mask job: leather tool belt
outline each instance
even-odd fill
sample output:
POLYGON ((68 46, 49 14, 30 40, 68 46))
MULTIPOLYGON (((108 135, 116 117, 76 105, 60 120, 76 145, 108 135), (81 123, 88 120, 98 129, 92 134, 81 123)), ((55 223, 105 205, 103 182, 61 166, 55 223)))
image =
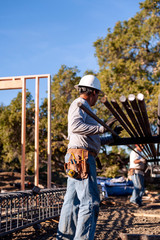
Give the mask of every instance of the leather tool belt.
POLYGON ((134 175, 134 169, 132 168, 131 167, 128 171, 128 176, 130 176, 134 175))
POLYGON ((135 174, 139 174, 144 175, 144 171, 142 169, 138 169, 130 168, 128 172, 128 176, 131 176, 135 174))
MULTIPOLYGON (((67 153, 70 153, 71 155, 68 161, 68 163, 65 163, 64 166, 65 171, 67 172, 67 170, 70 171, 70 170, 75 172, 75 173, 73 177, 77 179, 84 179, 88 178, 89 170, 89 164, 87 163, 89 151, 88 151, 84 149, 68 149, 67 153)), ((69 173, 68 175, 70 176, 69 173)))

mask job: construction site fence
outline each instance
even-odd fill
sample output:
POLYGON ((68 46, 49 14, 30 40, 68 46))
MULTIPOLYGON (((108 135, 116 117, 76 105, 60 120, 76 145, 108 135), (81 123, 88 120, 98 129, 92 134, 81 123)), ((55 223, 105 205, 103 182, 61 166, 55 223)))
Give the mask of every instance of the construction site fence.
POLYGON ((63 202, 65 193, 67 188, 58 188, 56 189, 42 189, 38 191, 28 190, 16 192, 1 193, 0 196, 0 237, 31 226, 36 226, 36 224, 43 222, 50 219, 53 219, 59 216, 63 202))

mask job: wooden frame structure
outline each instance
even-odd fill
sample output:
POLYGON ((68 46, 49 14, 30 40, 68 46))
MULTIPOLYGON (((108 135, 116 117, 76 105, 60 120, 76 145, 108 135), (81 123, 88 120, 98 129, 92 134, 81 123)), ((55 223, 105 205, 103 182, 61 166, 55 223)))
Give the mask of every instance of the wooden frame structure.
POLYGON ((39 183, 39 80, 42 78, 47 78, 48 80, 48 147, 47 151, 48 155, 47 178, 47 187, 51 189, 51 76, 48 74, 44 75, 32 75, 24 76, 8 77, 4 77, 0 78, 0 90, 18 89, 22 89, 22 112, 21 143, 22 152, 21 171, 21 190, 25 190, 25 154, 26 132, 26 80, 29 79, 35 79, 35 91, 36 89, 35 98, 35 181, 35 185, 36 187, 39 183))

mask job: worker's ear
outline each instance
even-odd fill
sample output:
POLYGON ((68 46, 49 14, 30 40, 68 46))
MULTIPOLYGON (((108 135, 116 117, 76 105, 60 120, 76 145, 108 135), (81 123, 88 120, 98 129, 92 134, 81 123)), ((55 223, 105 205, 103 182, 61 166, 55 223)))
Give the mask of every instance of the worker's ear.
POLYGON ((94 96, 96 95, 96 91, 95 90, 92 92, 94 96))

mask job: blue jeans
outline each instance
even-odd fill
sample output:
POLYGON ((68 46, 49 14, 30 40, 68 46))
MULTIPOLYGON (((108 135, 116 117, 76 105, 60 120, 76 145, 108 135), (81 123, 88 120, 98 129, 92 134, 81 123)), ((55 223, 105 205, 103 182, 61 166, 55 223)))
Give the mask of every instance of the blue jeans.
MULTIPOLYGON (((79 180, 68 177, 67 184, 67 190, 64 198, 64 202, 61 211, 60 221, 59 222, 57 235, 57 239, 80 240, 90 240, 94 239, 94 235, 99 211, 99 205, 100 201, 99 192, 97 184, 96 173, 96 167, 95 160, 93 156, 89 155, 88 160, 90 172, 88 178, 83 180, 79 180)), ((65 162, 67 162, 71 154, 66 154, 65 158, 65 162)))
POLYGON ((135 203, 139 205, 143 204, 142 203, 142 197, 144 193, 144 176, 139 174, 135 174, 131 176, 131 177, 133 184, 134 187, 131 198, 130 197, 130 202, 135 203))

